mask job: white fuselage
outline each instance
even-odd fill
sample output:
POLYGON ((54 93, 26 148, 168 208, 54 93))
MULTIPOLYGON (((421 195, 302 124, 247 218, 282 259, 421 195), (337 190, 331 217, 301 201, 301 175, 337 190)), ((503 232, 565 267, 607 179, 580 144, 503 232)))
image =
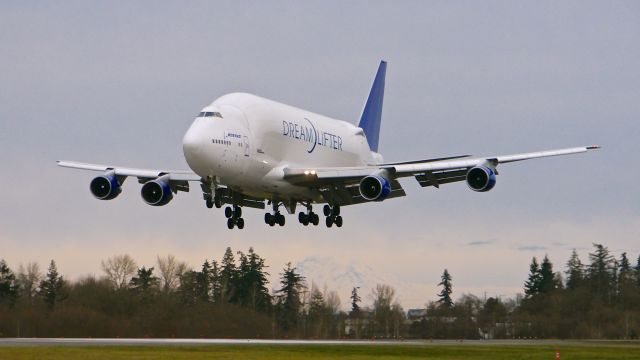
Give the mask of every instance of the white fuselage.
POLYGON ((292 185, 283 180, 284 168, 305 168, 311 170, 317 167, 343 167, 372 165, 381 163, 382 159, 380 155, 371 151, 361 128, 347 122, 331 118, 246 93, 232 93, 218 98, 210 105, 204 108, 188 130, 183 139, 184 156, 191 169, 200 176, 248 195, 269 198, 320 201, 320 194, 312 189, 292 185))

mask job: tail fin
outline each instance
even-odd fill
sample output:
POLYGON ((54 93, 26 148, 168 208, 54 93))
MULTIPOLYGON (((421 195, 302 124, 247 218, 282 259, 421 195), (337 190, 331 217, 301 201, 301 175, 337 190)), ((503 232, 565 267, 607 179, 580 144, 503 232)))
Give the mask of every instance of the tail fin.
POLYGON ((370 149, 375 152, 378 152, 379 135, 383 102, 385 81, 386 67, 387 64, 385 60, 381 61, 374 80, 370 93, 363 110, 359 124, 359 127, 362 128, 368 141, 370 149))

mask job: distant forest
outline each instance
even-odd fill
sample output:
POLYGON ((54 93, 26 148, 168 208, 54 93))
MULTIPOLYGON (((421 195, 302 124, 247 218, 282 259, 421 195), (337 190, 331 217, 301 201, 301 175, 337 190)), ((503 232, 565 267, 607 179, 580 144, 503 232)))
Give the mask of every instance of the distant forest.
POLYGON ((562 272, 557 272, 546 255, 540 260, 532 258, 528 278, 523 281, 523 295, 510 299, 490 297, 485 299, 471 294, 464 294, 456 300, 452 299, 454 279, 446 269, 442 273, 438 300, 425 304, 425 309, 415 309, 406 313, 396 298, 395 290, 389 284, 379 284, 366 297, 373 300, 364 305, 358 288, 354 286, 349 297, 349 311, 342 311, 341 300, 335 291, 308 283, 290 263, 278 271, 279 281, 276 291, 269 290, 266 260, 252 250, 235 253, 228 247, 220 260, 205 260, 198 270, 193 270, 173 256, 159 257, 153 267, 140 266, 128 255, 113 256, 102 261, 103 277, 88 276, 77 281, 67 281, 58 272, 56 263, 52 259, 44 275, 36 262, 11 269, 4 260, 0 260, 0 337, 95 337, 266 338, 318 339, 359 338, 435 338, 475 339, 482 338, 567 338, 622 339, 637 338, 640 330, 640 256, 633 266, 625 252, 617 260, 604 245, 595 244, 587 263, 583 263, 574 250, 562 272))

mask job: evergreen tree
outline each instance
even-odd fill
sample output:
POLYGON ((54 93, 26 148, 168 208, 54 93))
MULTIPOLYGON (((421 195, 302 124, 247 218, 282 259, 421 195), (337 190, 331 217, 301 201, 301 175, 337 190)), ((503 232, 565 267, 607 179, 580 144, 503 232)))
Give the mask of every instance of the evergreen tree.
POLYGON ((540 293, 549 293, 556 288, 556 281, 553 270, 553 266, 546 254, 540 266, 539 277, 539 287, 538 289, 540 293))
POLYGON ((56 302, 59 302, 63 297, 62 291, 63 285, 63 278, 59 275, 55 261, 51 260, 49 268, 44 280, 41 281, 40 286, 40 295, 44 301, 48 306, 51 310, 55 306, 56 302))
POLYGON ((602 300, 607 303, 611 302, 614 288, 612 285, 615 281, 613 274, 615 268, 614 263, 614 259, 610 254, 608 249, 601 244, 593 244, 595 248, 595 252, 589 254, 590 262, 588 270, 588 276, 592 291, 602 300))
POLYGON ((210 276, 211 284, 211 295, 212 301, 216 302, 220 300, 221 296, 220 270, 217 261, 213 260, 212 259, 210 276))
POLYGON ((268 287, 268 277, 269 273, 265 271, 266 266, 264 259, 254 252, 253 248, 250 248, 246 257, 246 268, 243 272, 242 277, 242 282, 246 290, 247 295, 243 304, 244 305, 249 307, 253 310, 266 311, 269 307, 271 303, 271 298, 268 287))
POLYGON ((159 290, 160 280, 159 278, 153 275, 154 267, 146 268, 143 266, 137 270, 137 275, 131 278, 129 285, 130 290, 134 292, 138 297, 139 295, 141 303, 148 303, 156 295, 159 290))
POLYGON ((524 288, 525 298, 530 298, 536 295, 540 292, 540 287, 541 279, 540 268, 538 264, 537 260, 534 256, 530 265, 530 270, 527 281, 525 283, 524 288))
POLYGON ((199 300, 203 302, 210 302, 211 284, 211 267, 208 261, 206 259, 202 266, 201 271, 196 273, 196 295, 199 300))
POLYGON ((350 314, 352 317, 356 317, 359 315, 360 309, 359 303, 361 302, 361 299, 359 295, 358 296, 358 291, 359 287, 354 286, 352 290, 350 298, 351 300, 351 310, 350 314))
POLYGON ((630 302, 630 295, 632 295, 634 291, 633 272, 629 260, 628 260, 626 252, 622 252, 620 260, 618 263, 618 277, 617 284, 618 286, 617 293, 619 301, 623 309, 626 309, 630 302))
POLYGON ((640 256, 638 256, 637 263, 635 267, 635 273, 636 283, 639 288, 640 286, 640 256))
POLYGON ((452 279, 447 269, 445 269, 441 277, 441 282, 437 285, 442 287, 442 289, 438 295, 439 299, 437 301, 441 308, 449 309, 453 308, 453 302, 451 298, 452 290, 452 285, 451 281, 452 279))
POLYGON ((567 263, 567 267, 566 276, 567 274, 566 287, 572 291, 582 284, 584 277, 584 273, 583 266, 575 249, 573 249, 571 256, 567 263))
POLYGON ((221 261, 220 274, 220 300, 225 303, 230 302, 235 298, 235 284, 237 272, 234 255, 230 247, 228 247, 221 261))
POLYGON ((182 303, 186 305, 194 305, 199 298, 198 295, 198 286, 197 282, 198 272, 191 270, 182 273, 179 278, 180 285, 178 291, 182 303))
POLYGON ((302 305, 300 294, 304 287, 304 278, 296 272, 296 268, 291 266, 289 262, 280 275, 280 282, 281 288, 276 291, 278 302, 279 318, 282 330, 289 331, 295 329, 302 305))
POLYGON ((6 303, 10 305, 14 304, 17 298, 18 294, 18 286, 16 281, 16 277, 12 270, 8 266, 4 259, 0 259, 0 304, 6 303))

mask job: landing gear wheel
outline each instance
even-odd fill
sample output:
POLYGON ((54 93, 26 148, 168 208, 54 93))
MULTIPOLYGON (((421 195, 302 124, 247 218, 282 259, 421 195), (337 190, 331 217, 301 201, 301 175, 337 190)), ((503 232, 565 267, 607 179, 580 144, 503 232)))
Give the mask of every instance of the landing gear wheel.
POLYGON ((222 202, 220 198, 221 197, 215 196, 213 200, 213 204, 214 204, 216 208, 221 208, 222 206, 222 202))
POLYGON ((323 212, 324 216, 329 216, 331 213, 331 207, 328 205, 324 205, 323 208, 323 212))
POLYGON ((341 216, 337 216, 335 219, 335 223, 337 227, 342 227, 343 223, 343 218, 341 216))
POLYGON ((331 228, 333 224, 333 218, 331 217, 327 217, 326 220, 326 226, 329 228, 331 228))
POLYGON ((214 204, 213 205, 213 201, 209 198, 208 197, 205 201, 206 207, 210 209, 211 208, 212 208, 214 204))
POLYGON ((335 217, 340 215, 340 206, 338 205, 334 205, 331 210, 331 215, 335 217))
POLYGON ((226 207, 225 210, 225 217, 229 219, 233 216, 233 209, 230 207, 226 207))
POLYGON ((264 220, 266 224, 270 224, 272 216, 272 214, 270 213, 265 213, 264 218, 264 220))
POLYGON ((241 207, 238 206, 234 206, 233 210, 233 214, 235 218, 240 218, 242 216, 242 212, 241 207))
POLYGON ((274 226, 276 222, 276 220, 275 216, 270 216, 268 224, 271 226, 274 226))
POLYGON ((278 214, 276 215, 277 217, 277 221, 279 225, 280 226, 284 226, 285 224, 285 218, 282 214, 278 214))
POLYGON ((244 227, 244 219, 242 218, 238 218, 236 223, 238 228, 239 229, 243 229, 244 227))
POLYGON ((317 226, 319 223, 319 216, 317 214, 313 213, 310 214, 311 219, 310 222, 315 226, 317 226))
POLYGON ((300 223, 304 223, 304 222, 306 215, 304 212, 299 212, 298 217, 298 219, 300 223))
POLYGON ((234 219, 230 218, 228 218, 227 223, 228 230, 229 229, 233 229, 235 224, 234 219))

